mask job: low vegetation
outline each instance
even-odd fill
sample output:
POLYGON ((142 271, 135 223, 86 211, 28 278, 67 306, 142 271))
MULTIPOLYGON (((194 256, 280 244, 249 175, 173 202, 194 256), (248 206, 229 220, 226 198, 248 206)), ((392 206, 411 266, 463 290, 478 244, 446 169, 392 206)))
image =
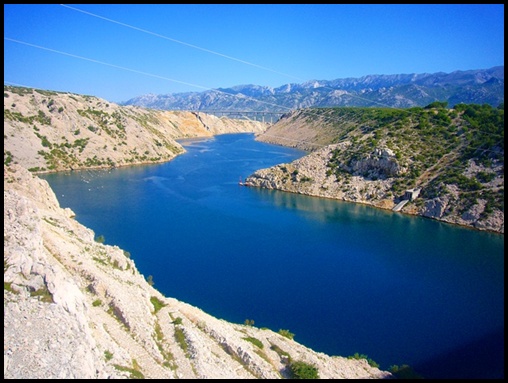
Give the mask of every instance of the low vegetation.
POLYGON ((145 378, 143 373, 139 370, 139 366, 136 360, 133 359, 132 364, 133 362, 133 366, 131 367, 122 366, 117 364, 114 364, 114 366, 117 370, 122 371, 128 372, 130 374, 130 378, 133 379, 143 379, 145 378))
POLYGON ((292 379, 319 379, 319 375, 317 367, 302 361, 295 361, 297 362, 290 363, 289 367, 292 375, 292 379))
POLYGON ((53 296, 46 286, 44 284, 44 286, 34 291, 30 291, 30 296, 34 297, 38 297, 40 301, 48 303, 53 303, 53 296))
POLYGON ((154 313, 156 313, 161 309, 167 305, 167 304, 164 303, 156 297, 154 296, 153 295, 150 299, 150 301, 152 304, 154 308, 154 313))
POLYGON ((188 352, 188 346, 183 328, 177 326, 175 329, 174 335, 175 339, 180 347, 184 352, 187 358, 191 358, 188 352))
POLYGON ((279 329, 278 334, 279 334, 287 338, 292 340, 294 338, 295 334, 291 333, 289 330, 283 329, 279 329))
POLYGON ((346 357, 349 359, 355 359, 360 360, 358 359, 363 359, 367 360, 368 364, 372 367, 378 368, 380 367, 378 363, 377 363, 366 355, 364 354, 355 353, 354 355, 346 357))
POLYGON ((264 347, 263 343, 259 340, 253 337, 245 337, 243 339, 253 344, 258 347, 258 348, 263 349, 264 347))
MULTIPOLYGON (((327 164, 327 174, 348 185, 354 166, 358 161, 369 157, 376 149, 383 148, 391 150, 400 168, 398 174, 357 174, 374 181, 379 177, 390 180, 392 185, 386 197, 400 198, 406 190, 417 187, 421 188, 420 201, 444 196, 451 200, 449 214, 461 215, 469 210, 481 200, 485 201, 483 219, 496 210, 504 212, 504 102, 495 108, 489 105, 459 104, 449 109, 446 102, 433 102, 427 106, 404 109, 353 107, 303 109, 293 115, 287 126, 319 126, 313 143, 330 144, 344 143, 349 145, 346 149, 336 148, 327 164)), ((313 182, 306 178, 300 181, 313 182)))

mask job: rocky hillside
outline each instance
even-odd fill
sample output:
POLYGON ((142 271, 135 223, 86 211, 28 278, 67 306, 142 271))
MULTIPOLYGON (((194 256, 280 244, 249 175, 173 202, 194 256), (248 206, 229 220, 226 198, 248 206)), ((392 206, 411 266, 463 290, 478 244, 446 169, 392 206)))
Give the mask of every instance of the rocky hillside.
POLYGON ((364 359, 351 359, 314 352, 284 334, 246 324, 234 324, 213 317, 197 308, 161 294, 139 272, 129 254, 116 246, 105 245, 94 240, 94 233, 73 219, 73 211, 59 207, 56 197, 47 183, 20 166, 15 164, 4 167, 4 379, 55 378, 235 378, 239 379, 307 377, 333 378, 391 378, 391 374, 373 367, 364 359))
POLYGON ((300 84, 286 84, 276 88, 256 85, 241 85, 202 92, 194 92, 160 95, 150 94, 138 96, 121 104, 125 105, 134 105, 164 110, 188 110, 261 111, 284 112, 300 108, 344 106, 360 106, 377 107, 382 106, 402 108, 427 105, 437 100, 447 102, 451 106, 461 103, 487 104, 497 107, 504 99, 504 65, 487 69, 434 73, 382 75, 373 74, 357 78, 345 78, 333 80, 313 80, 300 84))
POLYGON ((382 208, 396 210, 482 230, 504 233, 504 105, 494 108, 488 105, 461 104, 452 109, 447 108, 445 103, 435 102, 424 108, 398 109, 376 108, 310 108, 287 114, 257 139, 262 141, 309 150, 310 154, 293 162, 259 170, 246 179, 248 185, 367 204, 382 208), (415 193, 406 195, 408 190, 415 193))
POLYGON ((185 150, 174 140, 189 137, 208 136, 227 133, 250 132, 259 133, 265 130, 267 125, 260 122, 216 117, 202 113, 157 111, 136 107, 120 106, 95 97, 18 87, 4 86, 4 163, 17 163, 35 172, 59 171, 84 168, 111 167, 168 161, 185 150))

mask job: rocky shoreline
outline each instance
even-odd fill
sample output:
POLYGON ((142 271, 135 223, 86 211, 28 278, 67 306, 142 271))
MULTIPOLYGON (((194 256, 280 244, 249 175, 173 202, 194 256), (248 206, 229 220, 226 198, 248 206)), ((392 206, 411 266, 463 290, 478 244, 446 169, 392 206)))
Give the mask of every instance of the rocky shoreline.
MULTIPOLYGON (((245 183, 253 187, 259 187, 323 198, 335 199, 348 202, 359 203, 391 211, 402 200, 389 195, 394 181, 392 177, 381 176, 372 178, 365 178, 361 173, 392 174, 397 171, 397 163, 394 155, 388 150, 382 151, 356 163, 356 169, 351 169, 351 175, 340 180, 329 171, 328 163, 337 150, 345 150, 350 145, 349 141, 338 144, 330 144, 311 152, 305 156, 292 162, 258 170, 246 178, 245 183)), ((487 200, 479 199, 477 203, 463 213, 458 213, 454 205, 454 195, 458 194, 452 184, 448 186, 449 195, 425 200, 421 198, 409 202, 398 212, 411 215, 416 215, 456 225, 478 230, 504 234, 504 213, 500 210, 496 210, 486 218, 482 215, 487 200)), ((504 188, 504 177, 492 181, 493 188, 504 188)), ((472 171, 478 171, 479 167, 472 161, 469 167, 472 171)), ((265 138, 262 133, 257 139, 265 142, 265 138)), ((502 172, 502 165, 498 165, 495 171, 502 172)), ((277 144, 285 145, 283 141, 277 144)))

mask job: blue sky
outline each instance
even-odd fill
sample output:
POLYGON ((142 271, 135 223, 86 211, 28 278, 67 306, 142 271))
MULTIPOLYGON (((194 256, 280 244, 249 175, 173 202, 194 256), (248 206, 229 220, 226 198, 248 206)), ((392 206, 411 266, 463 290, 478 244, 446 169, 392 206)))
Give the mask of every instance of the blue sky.
POLYGON ((148 93, 161 94, 201 91, 247 84, 276 87, 289 83, 357 77, 375 74, 394 74, 452 72, 458 70, 485 69, 504 64, 504 4, 498 4, 379 4, 246 4, 189 4, 138 5, 90 4, 69 5, 49 4, 4 4, 4 84, 98 96, 112 102, 119 102, 148 93))

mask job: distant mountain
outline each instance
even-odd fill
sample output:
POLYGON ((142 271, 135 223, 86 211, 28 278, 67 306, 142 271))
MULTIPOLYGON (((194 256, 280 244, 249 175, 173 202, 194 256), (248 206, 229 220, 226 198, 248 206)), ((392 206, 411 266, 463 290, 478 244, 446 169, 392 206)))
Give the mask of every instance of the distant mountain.
POLYGON ((427 105, 435 101, 447 101, 450 107, 460 103, 487 104, 496 107, 504 101, 504 65, 488 69, 457 71, 451 73, 378 75, 369 75, 358 78, 350 78, 331 80, 314 80, 299 84, 288 84, 275 88, 256 85, 242 85, 201 92, 191 92, 160 95, 148 94, 133 98, 120 104, 131 105, 163 110, 191 110, 254 111, 286 112, 296 109, 310 107, 358 106, 367 107, 388 107, 403 108, 427 105))

